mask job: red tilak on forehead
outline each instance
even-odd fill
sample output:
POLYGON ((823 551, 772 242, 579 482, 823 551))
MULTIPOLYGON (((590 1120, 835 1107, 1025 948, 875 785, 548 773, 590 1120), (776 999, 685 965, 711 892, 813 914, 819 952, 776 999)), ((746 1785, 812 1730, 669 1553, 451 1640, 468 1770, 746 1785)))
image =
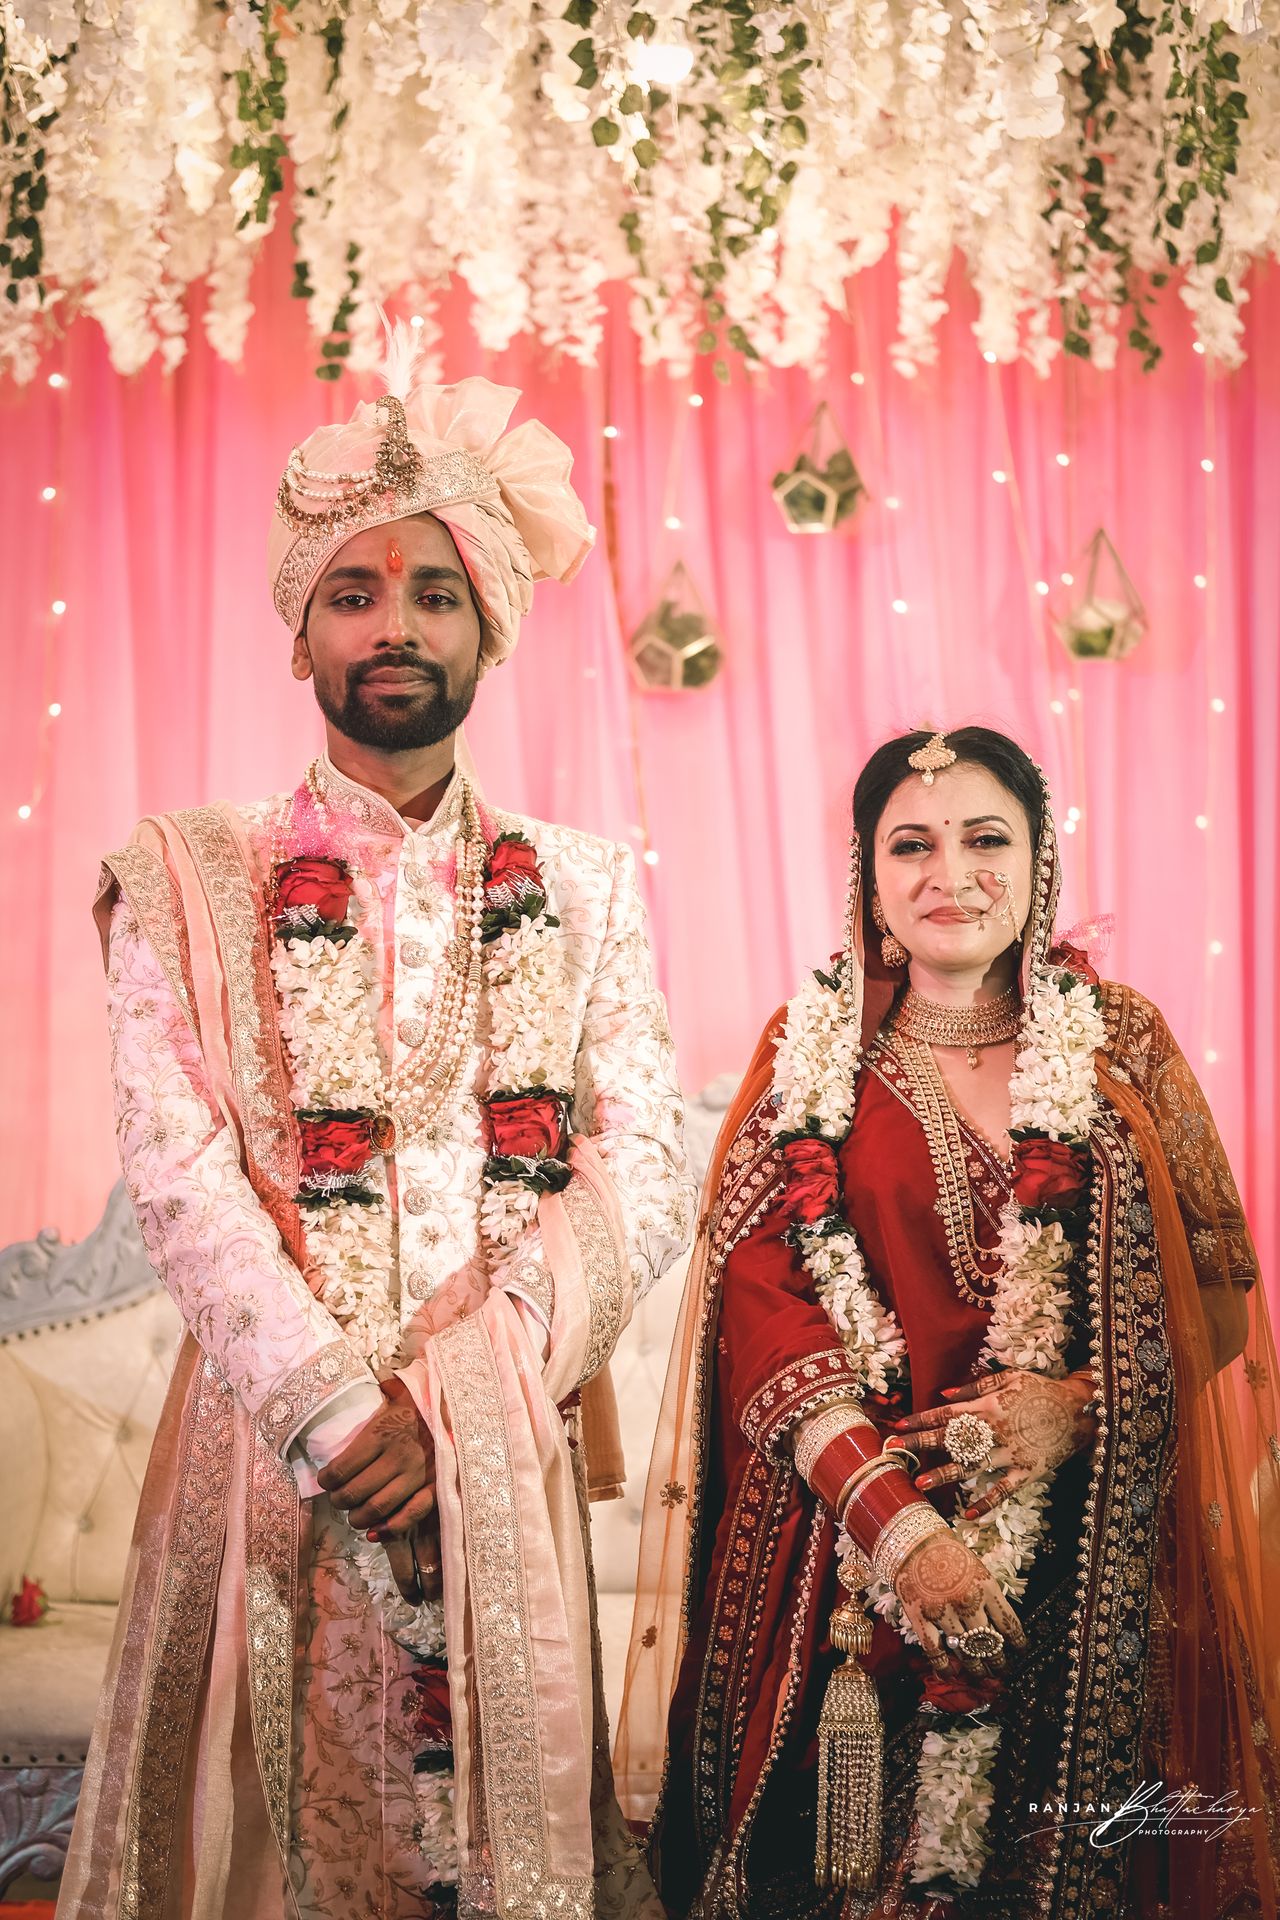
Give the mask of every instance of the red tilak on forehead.
POLYGON ((389 543, 386 556, 388 571, 394 575, 404 573, 404 561, 402 553, 396 540, 392 539, 389 543))

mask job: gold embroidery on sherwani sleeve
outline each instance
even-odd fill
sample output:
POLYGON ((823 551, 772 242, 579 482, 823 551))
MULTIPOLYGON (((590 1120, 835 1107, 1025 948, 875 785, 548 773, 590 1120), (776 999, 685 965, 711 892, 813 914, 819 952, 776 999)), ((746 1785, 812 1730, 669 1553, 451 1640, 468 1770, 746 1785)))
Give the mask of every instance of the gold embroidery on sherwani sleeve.
POLYGON ((534 1714, 534 1653, 517 1519, 517 1497, 500 1379, 482 1319, 471 1316, 437 1336, 436 1351, 450 1405, 455 1409, 454 1435, 460 1471, 475 1648, 486 1821, 498 1881, 511 1911, 555 1915, 560 1920, 591 1920, 594 1892, 590 1878, 557 1875, 548 1857, 542 1758, 534 1714))
POLYGON ((369 1368, 344 1338, 332 1342, 284 1375, 262 1403, 257 1418, 259 1429, 274 1451, 282 1455, 298 1431, 312 1415, 346 1385, 369 1379, 369 1368))
POLYGON ((590 1331, 579 1386, 592 1378, 609 1359, 622 1328, 626 1305, 626 1288, 624 1275, 616 1255, 613 1237, 592 1189, 584 1179, 575 1176, 564 1190, 563 1201, 568 1219, 576 1237, 590 1301, 590 1331))
POLYGON ((251 1180, 260 1193, 272 1187, 279 1199, 291 1204, 299 1179, 297 1148, 289 1116, 289 1079, 278 1026, 278 1009, 270 970, 269 947, 262 891, 225 814, 216 805, 179 812, 173 816, 199 867, 217 929, 229 1006, 233 1069, 251 1180))
POLYGON ((199 1024, 191 982, 189 938, 178 889, 162 858, 145 848, 131 845, 106 857, 102 871, 114 880, 158 958, 169 984, 195 1036, 199 1038, 199 1024))
POLYGON ((141 1725, 125 1835, 121 1900, 122 1920, 160 1920, 169 1911, 168 1892, 171 1863, 182 1851, 174 1826, 198 1692, 196 1681, 202 1667, 215 1605, 232 1465, 233 1395, 207 1357, 198 1365, 185 1420, 177 1490, 155 1625, 152 1655, 139 1715, 141 1725))

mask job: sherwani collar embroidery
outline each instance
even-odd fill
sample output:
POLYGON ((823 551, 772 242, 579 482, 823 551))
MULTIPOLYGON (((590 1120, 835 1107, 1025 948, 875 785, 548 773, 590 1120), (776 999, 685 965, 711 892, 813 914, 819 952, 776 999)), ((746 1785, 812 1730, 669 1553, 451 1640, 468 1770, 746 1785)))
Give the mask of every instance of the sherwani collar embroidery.
MULTIPOLYGON (((433 836, 443 831, 454 832, 461 818, 463 783, 457 765, 432 818, 416 826, 406 820, 389 801, 336 768, 324 750, 317 761, 317 781, 322 795, 333 798, 358 824, 377 834, 399 838, 410 838, 419 834, 433 836)), ((482 804, 482 797, 477 783, 473 777, 468 780, 477 801, 482 804)))

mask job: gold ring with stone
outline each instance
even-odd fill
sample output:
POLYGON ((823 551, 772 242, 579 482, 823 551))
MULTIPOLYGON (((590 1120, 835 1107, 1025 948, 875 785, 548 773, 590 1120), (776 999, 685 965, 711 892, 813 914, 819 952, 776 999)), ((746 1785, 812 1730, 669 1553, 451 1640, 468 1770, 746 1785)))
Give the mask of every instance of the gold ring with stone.
POLYGON ((966 1413, 954 1417, 948 1422, 943 1432, 943 1446, 953 1461, 966 1471, 972 1471, 982 1466, 989 1457, 996 1440, 995 1431, 986 1420, 972 1413, 966 1413))

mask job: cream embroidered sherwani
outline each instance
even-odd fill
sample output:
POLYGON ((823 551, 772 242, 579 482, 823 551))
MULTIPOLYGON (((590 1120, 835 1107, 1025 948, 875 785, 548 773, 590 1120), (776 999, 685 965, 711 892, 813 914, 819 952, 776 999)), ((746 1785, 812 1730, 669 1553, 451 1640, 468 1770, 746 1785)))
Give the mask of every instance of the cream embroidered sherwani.
MULTIPOLYGON (((289 795, 243 809, 205 808, 147 823, 106 867, 99 919, 109 930, 110 1015, 120 1154, 148 1251, 188 1326, 145 1487, 117 1637, 58 1913, 143 1920, 423 1915, 426 1888, 451 1877, 453 1838, 414 1830, 412 1658, 387 1638, 350 1561, 351 1536, 314 1477, 382 1402, 376 1379, 304 1279, 289 1226, 297 1160, 269 971, 264 893, 289 795)), ((565 1504, 585 1516, 583 1451, 555 1406, 604 1365, 632 1306, 688 1240, 692 1200, 683 1175, 681 1106, 663 1000, 656 989, 630 850, 560 826, 487 814, 537 846, 578 1035, 571 1124, 605 1167, 606 1188, 574 1175, 555 1219, 585 1282, 582 1351, 563 1373, 553 1268, 536 1225, 495 1288, 480 1237, 486 1009, 463 1092, 440 1137, 407 1146, 386 1164, 403 1346, 398 1366, 430 1420, 459 1493, 442 1515, 453 1732, 471 1758, 460 1894, 463 1913, 618 1912, 621 1851, 594 1660, 589 1550, 565 1535, 565 1504), (586 1868, 547 1811, 566 1800, 558 1768, 591 1780, 586 1868)), ((434 820, 416 826, 321 762, 364 889, 365 934, 382 953, 377 1014, 387 1058, 397 1067, 420 1042, 453 923, 452 863, 460 784, 455 778, 434 820)))

